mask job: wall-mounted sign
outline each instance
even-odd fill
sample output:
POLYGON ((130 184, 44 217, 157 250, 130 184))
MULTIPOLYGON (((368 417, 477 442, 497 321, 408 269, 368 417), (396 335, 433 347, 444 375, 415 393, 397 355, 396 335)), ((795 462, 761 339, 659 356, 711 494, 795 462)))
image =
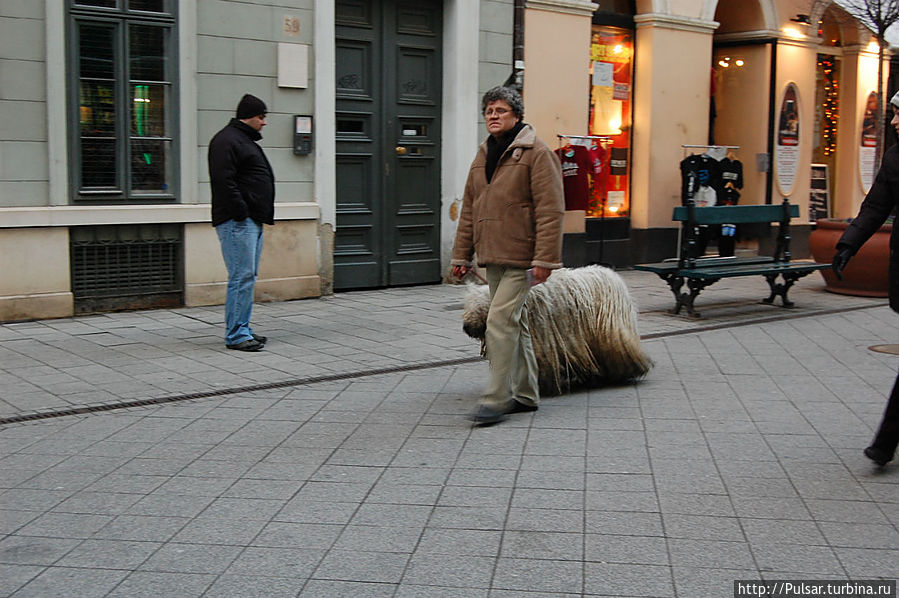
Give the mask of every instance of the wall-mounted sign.
POLYGON ((283 23, 283 31, 286 35, 293 36, 298 36, 300 33, 300 17, 285 15, 283 23))
POLYGON ((305 44, 278 42, 277 49, 278 86, 290 88, 308 88, 308 80, 309 46, 305 44))
POLYGON ((777 129, 776 144, 774 156, 777 180, 781 193, 787 197, 792 192, 797 173, 799 154, 799 133, 800 129, 798 88, 791 82, 786 87, 781 101, 777 129))
POLYGON ((869 93, 862 117, 862 129, 860 142, 859 157, 860 178, 864 192, 867 193, 873 183, 876 172, 875 158, 877 142, 876 119, 878 104, 877 93, 873 91, 869 93))

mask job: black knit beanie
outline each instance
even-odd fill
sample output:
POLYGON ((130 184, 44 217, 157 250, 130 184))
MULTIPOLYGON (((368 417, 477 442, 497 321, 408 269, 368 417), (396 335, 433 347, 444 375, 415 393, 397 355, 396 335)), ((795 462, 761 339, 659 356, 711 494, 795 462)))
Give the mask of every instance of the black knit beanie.
POLYGON ((245 94, 240 101, 237 107, 236 116, 239 119, 247 119, 268 113, 267 112, 267 108, 264 102, 260 99, 250 94, 245 94))

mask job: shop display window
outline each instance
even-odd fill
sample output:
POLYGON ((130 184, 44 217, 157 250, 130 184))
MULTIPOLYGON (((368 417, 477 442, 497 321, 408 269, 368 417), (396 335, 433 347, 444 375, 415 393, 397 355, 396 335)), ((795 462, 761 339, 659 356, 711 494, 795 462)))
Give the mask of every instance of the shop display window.
POLYGON ((604 185, 594 185, 595 191, 588 205, 586 217, 599 217, 612 218, 629 216, 630 137, 632 112, 632 95, 634 39, 633 31, 614 27, 593 25, 591 42, 589 118, 589 134, 608 138, 603 142, 606 164, 604 185))

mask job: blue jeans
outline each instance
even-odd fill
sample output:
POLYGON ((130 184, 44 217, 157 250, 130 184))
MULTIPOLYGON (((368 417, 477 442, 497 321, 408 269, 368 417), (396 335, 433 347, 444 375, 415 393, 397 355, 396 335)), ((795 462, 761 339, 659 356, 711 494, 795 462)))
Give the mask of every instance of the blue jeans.
POLYGON ((238 344, 253 338, 253 332, 249 324, 254 300, 254 290, 263 243, 263 227, 250 218, 240 221, 229 220, 215 227, 220 241, 223 257, 228 273, 228 281, 225 308, 225 320, 226 328, 225 341, 226 345, 238 344))

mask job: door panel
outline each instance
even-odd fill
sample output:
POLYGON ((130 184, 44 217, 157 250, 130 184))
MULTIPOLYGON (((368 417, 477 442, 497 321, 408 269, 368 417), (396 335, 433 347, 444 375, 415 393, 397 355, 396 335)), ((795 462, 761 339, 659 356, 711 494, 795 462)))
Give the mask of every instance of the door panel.
POLYGON ((440 281, 440 172, 441 30, 442 8, 440 0, 396 0, 372 3, 349 0, 336 1, 337 88, 337 230, 335 234, 335 290, 434 282, 440 281))
POLYGON ((382 211, 380 164, 382 160, 378 140, 381 136, 379 115, 381 111, 378 70, 381 62, 381 44, 379 40, 380 17, 374 13, 373 3, 359 0, 339 0, 336 5, 336 127, 337 153, 336 158, 337 230, 334 241, 335 288, 339 287, 336 279, 357 281, 360 287, 378 286, 380 282, 379 268, 382 255, 380 227, 376 226, 375 215, 382 211))

